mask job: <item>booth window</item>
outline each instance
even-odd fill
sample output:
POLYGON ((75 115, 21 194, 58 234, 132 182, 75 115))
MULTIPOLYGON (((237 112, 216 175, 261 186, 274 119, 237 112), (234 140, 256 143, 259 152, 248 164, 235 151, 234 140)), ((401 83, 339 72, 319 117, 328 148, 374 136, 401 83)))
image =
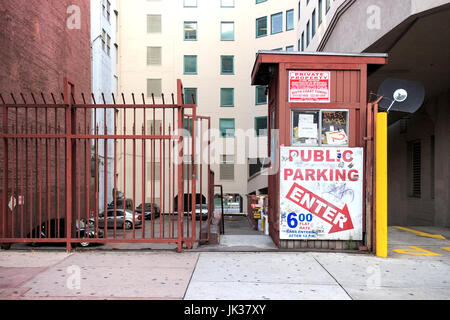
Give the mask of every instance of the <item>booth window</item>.
POLYGON ((349 142, 348 137, 348 110, 300 110, 296 110, 292 112, 292 146, 348 146, 349 142))

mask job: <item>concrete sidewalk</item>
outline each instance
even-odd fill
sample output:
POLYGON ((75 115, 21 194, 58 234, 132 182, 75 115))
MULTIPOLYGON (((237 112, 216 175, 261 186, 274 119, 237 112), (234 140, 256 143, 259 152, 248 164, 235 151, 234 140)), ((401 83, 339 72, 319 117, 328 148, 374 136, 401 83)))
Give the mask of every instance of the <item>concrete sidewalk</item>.
POLYGON ((341 300, 358 299, 450 299, 450 244, 449 240, 424 237, 404 230, 389 228, 390 244, 388 258, 384 259, 367 254, 356 254, 321 252, 198 252, 186 251, 180 254, 167 251, 118 251, 94 250, 68 253, 53 251, 0 251, 0 299, 77 299, 160 299, 213 300, 217 299, 240 300, 254 300, 275 299, 280 300, 337 299, 341 300))

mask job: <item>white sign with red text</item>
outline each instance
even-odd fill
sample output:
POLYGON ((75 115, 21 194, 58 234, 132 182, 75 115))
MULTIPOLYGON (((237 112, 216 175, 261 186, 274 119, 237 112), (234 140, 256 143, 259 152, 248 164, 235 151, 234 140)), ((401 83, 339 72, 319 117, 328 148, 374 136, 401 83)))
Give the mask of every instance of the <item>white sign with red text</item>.
POLYGON ((303 239, 316 240, 362 240, 363 194, 363 148, 322 148, 280 147, 280 240, 299 240, 303 239))
POLYGON ((331 73, 328 71, 289 71, 289 102, 308 103, 314 102, 321 103, 326 103, 330 102, 331 83, 331 73))

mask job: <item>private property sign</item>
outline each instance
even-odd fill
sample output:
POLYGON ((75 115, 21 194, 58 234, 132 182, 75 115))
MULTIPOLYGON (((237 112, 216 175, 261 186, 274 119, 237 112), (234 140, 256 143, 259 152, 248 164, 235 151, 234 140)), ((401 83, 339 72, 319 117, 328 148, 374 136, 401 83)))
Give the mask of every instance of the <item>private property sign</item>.
POLYGON ((330 102, 330 95, 331 87, 330 83, 331 79, 331 73, 328 71, 289 71, 289 102, 308 103, 314 102, 321 103, 326 103, 330 102))
POLYGON ((363 148, 322 148, 280 147, 280 239, 287 240, 299 240, 303 239, 316 240, 362 240, 363 194, 363 148))

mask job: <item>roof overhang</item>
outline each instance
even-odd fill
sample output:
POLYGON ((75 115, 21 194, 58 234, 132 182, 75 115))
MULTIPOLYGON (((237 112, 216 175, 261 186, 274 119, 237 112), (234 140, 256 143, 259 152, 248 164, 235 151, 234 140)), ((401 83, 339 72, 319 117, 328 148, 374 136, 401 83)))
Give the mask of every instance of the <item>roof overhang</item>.
POLYGON ((382 65, 386 64, 388 59, 388 54, 384 53, 343 53, 321 52, 298 52, 274 51, 260 50, 257 54, 251 77, 252 85, 268 85, 280 63, 315 64, 367 64, 369 73, 373 72, 382 65))

